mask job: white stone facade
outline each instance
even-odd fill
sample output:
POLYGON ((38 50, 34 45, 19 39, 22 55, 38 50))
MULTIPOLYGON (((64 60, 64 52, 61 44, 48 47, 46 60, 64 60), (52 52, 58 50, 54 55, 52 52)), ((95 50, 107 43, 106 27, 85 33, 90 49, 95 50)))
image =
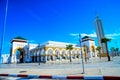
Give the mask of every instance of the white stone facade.
MULTIPOLYGON (((69 52, 70 51, 66 50, 66 45, 68 45, 71 43, 60 42, 52 41, 48 41, 44 43, 40 44, 28 44, 26 40, 22 40, 14 39, 13 41, 12 39, 11 45, 12 43, 11 50, 11 55, 10 53, 11 59, 11 61, 12 63, 23 62, 21 63, 26 62, 42 62, 57 61, 68 60, 70 57, 69 52), (18 51, 19 53, 16 52, 18 51)), ((96 51, 94 51, 91 49, 91 45, 92 46, 96 47, 95 46, 94 40, 88 39, 84 40, 86 39, 82 40, 82 46, 84 47, 81 47, 76 44, 72 44, 73 46, 73 50, 71 50, 72 58, 73 59, 80 59, 81 57, 81 48, 82 50, 82 51, 85 57, 84 58, 89 55, 89 57, 87 58, 97 57, 96 51), (86 45, 88 48, 88 50, 86 54, 85 49, 84 45, 86 45)))

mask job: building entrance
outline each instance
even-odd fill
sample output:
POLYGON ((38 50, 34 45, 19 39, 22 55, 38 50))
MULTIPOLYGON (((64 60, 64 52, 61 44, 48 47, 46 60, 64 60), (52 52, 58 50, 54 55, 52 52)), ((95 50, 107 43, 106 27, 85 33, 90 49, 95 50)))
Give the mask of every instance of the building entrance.
POLYGON ((20 49, 17 49, 16 53, 17 59, 18 64, 19 63, 23 63, 24 61, 24 54, 25 52, 23 48, 18 48, 20 49))

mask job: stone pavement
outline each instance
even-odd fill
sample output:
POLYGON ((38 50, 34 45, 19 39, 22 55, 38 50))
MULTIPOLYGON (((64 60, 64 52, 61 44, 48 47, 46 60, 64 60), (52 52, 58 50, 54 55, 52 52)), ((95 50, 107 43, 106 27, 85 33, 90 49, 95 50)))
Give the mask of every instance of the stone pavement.
POLYGON ((112 59, 113 60, 109 62, 108 63, 105 58, 103 62, 101 61, 102 62, 98 61, 97 62, 93 59, 94 60, 90 60, 95 62, 90 62, 89 60, 89 63, 85 64, 85 74, 81 74, 82 72, 82 64, 80 63, 75 62, 75 61, 72 63, 67 64, 63 63, 65 64, 59 63, 60 64, 48 63, 50 64, 46 63, 48 64, 41 63, 41 65, 38 65, 38 63, 29 63, 25 64, 27 63, 19 64, 3 64, 0 69, 0 74, 4 73, 5 75, 5 73, 8 74, 28 74, 43 75, 80 75, 78 76, 82 75, 80 76, 85 75, 103 75, 108 76, 106 75, 111 76, 120 76, 120 57, 116 57, 112 59))
POLYGON ((88 68, 90 69, 85 69, 85 74, 80 74, 82 73, 82 69, 71 69, 73 70, 69 69, 4 69, 0 70, 0 73, 9 74, 28 74, 43 75, 82 75, 80 76, 85 75, 103 75, 108 76, 106 75, 111 76, 120 76, 120 68, 115 69, 117 68, 106 68, 102 69, 92 68, 88 68))

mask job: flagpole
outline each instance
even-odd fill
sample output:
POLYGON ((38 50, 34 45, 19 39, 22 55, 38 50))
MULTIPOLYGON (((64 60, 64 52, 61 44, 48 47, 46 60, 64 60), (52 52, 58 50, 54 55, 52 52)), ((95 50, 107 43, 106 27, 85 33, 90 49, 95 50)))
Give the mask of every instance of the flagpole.
POLYGON ((81 46, 82 40, 81 39, 81 35, 79 33, 79 39, 81 52, 82 64, 82 70, 83 70, 82 74, 85 74, 84 66, 84 62, 82 50, 82 44, 81 46))
POLYGON ((1 59, 2 61, 2 51, 4 38, 6 25, 7 14, 8 8, 8 0, 6 0, 6 7, 4 20, 3 24, 4 22, 3 28, 1 40, 0 51, 0 63, 2 63, 1 59))

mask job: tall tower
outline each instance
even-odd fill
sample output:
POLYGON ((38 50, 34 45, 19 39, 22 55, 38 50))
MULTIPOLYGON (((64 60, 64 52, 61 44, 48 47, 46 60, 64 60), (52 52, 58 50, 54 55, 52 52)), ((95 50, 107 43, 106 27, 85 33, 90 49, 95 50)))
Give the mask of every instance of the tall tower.
POLYGON ((95 19, 95 24, 96 32, 98 40, 98 45, 102 47, 102 51, 101 49, 102 53, 106 53, 106 49, 105 45, 107 45, 105 43, 101 43, 101 40, 104 36, 104 31, 102 25, 102 21, 103 20, 99 19, 98 15, 95 19))

